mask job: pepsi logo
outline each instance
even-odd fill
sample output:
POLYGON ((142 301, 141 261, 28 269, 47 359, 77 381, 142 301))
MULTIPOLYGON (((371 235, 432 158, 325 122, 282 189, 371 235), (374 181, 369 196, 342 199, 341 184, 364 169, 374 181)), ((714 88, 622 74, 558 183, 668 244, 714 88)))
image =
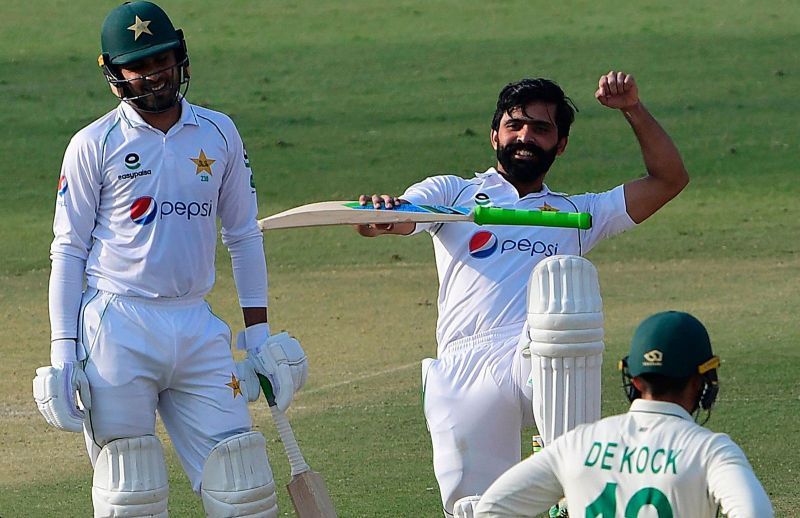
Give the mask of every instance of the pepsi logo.
POLYGON ((135 200, 132 204, 130 210, 130 216, 134 223, 141 225, 146 225, 150 223, 155 219, 157 212, 157 203, 152 197, 144 196, 135 200))
POLYGON ((491 255, 497 249, 498 243, 497 237, 491 232, 483 230, 479 230, 471 238, 469 242, 469 252, 472 257, 479 258, 485 258, 491 255))
POLYGON ((472 257, 482 259, 490 256, 498 250, 500 256, 507 254, 520 254, 527 255, 532 257, 536 256, 549 257, 558 254, 559 242, 546 242, 539 240, 531 240, 526 238, 516 239, 504 239, 501 241, 494 233, 484 230, 479 230, 470 238, 469 245, 469 252, 472 257))
POLYGON ((63 196, 66 193, 68 186, 66 177, 62 174, 59 179, 58 184, 57 193, 59 196, 63 196))

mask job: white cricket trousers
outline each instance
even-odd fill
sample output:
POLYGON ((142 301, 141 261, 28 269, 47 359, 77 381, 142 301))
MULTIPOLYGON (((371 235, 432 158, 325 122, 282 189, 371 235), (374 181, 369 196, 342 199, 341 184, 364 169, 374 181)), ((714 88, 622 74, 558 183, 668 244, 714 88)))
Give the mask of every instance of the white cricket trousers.
POLYGON ((434 470, 439 487, 445 512, 451 515, 454 502, 460 498, 483 493, 499 475, 521 460, 521 427, 533 423, 530 395, 523 390, 530 372, 530 363, 522 361, 519 344, 522 324, 496 329, 452 342, 438 359, 423 360, 423 407, 432 442, 434 470))
POLYGON ((125 297, 89 288, 84 295, 81 310, 81 334, 79 342, 90 387, 92 403, 85 425, 87 447, 93 466, 102 446, 115 439, 155 434, 156 415, 158 411, 195 491, 199 492, 203 467, 210 450, 223 439, 250 430, 251 423, 246 400, 235 388, 235 367, 230 347, 230 328, 212 313, 208 304, 203 299, 161 301, 136 297, 125 297))

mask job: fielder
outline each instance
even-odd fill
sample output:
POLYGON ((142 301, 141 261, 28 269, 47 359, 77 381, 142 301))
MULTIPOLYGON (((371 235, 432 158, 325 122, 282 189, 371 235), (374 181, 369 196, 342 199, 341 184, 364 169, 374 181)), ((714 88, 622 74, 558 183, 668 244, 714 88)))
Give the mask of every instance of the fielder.
POLYGON ((741 449, 725 434, 713 433, 694 422, 701 410, 710 411, 718 392, 717 369, 721 361, 713 354, 706 329, 697 319, 687 313, 671 311, 654 315, 644 320, 635 331, 628 356, 621 361, 627 396, 632 403, 629 412, 579 427, 558 438, 546 448, 515 466, 493 483, 478 503, 475 516, 485 518, 532 516, 546 509, 564 493, 572 513, 588 517, 641 516, 714 518, 720 511, 730 518, 772 517, 773 513, 770 502, 741 449))
POLYGON ((392 234, 408 235, 426 230, 433 238, 439 281, 437 340, 438 359, 423 361, 424 412, 432 440, 434 468, 445 514, 468 515, 479 496, 497 477, 521 459, 520 428, 535 420, 545 445, 574 425, 599 419, 603 321, 596 270, 582 257, 602 239, 615 235, 647 219, 683 189, 689 178, 676 146, 640 101, 635 78, 623 72, 611 72, 601 77, 595 96, 602 105, 620 110, 637 135, 647 174, 606 192, 572 196, 551 191, 543 180, 556 158, 565 151, 574 114, 573 104, 558 85, 547 79, 525 79, 502 88, 491 125, 490 142, 496 154, 496 165, 470 179, 447 175, 430 177, 408 188, 399 199, 389 195, 360 196, 360 202, 391 207, 401 203, 471 206, 486 205, 529 210, 588 212, 593 215, 593 226, 590 230, 532 227, 490 226, 479 227, 471 223, 364 225, 355 228, 365 237, 392 234))
POLYGON ((51 365, 37 369, 32 391, 46 422, 64 431, 83 432, 94 471, 92 494, 95 516, 167 516, 168 486, 163 450, 155 433, 156 411, 160 415, 195 492, 201 495, 207 517, 277 517, 275 486, 262 435, 252 430, 246 401, 259 397, 257 372, 270 378, 279 408, 285 409, 306 378, 307 362, 299 343, 286 333, 270 336, 267 320, 267 276, 262 237, 256 223, 256 193, 246 151, 234 123, 226 115, 190 104, 185 97, 190 77, 189 60, 183 35, 158 5, 141 1, 121 5, 110 12, 102 25, 100 65, 120 105, 73 136, 64 156, 55 211, 49 301, 52 339, 51 365), (230 349, 231 331, 203 299, 213 286, 218 217, 221 223, 222 240, 230 252, 235 282, 246 325, 236 344, 248 350, 247 359, 235 365, 230 349))

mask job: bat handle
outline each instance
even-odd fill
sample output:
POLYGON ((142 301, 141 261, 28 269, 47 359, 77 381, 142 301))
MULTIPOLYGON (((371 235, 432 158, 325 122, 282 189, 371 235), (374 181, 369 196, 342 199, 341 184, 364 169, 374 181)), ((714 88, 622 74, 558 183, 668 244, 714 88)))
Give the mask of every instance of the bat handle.
POLYGON ((592 227, 592 218, 590 213, 531 210, 519 210, 496 207, 478 206, 473 209, 475 223, 479 225, 490 224, 515 225, 524 225, 588 229, 592 227))
POLYGON ((273 405, 270 408, 272 416, 282 442, 291 467, 291 475, 294 476, 307 471, 310 469, 304 458, 295 438, 293 431, 286 415, 277 406, 273 405))
POLYGON ((311 470, 302 454, 290 424, 284 412, 280 410, 276 404, 273 390, 271 384, 266 376, 258 374, 259 382, 269 405, 272 416, 282 442, 290 464, 292 476, 311 470))

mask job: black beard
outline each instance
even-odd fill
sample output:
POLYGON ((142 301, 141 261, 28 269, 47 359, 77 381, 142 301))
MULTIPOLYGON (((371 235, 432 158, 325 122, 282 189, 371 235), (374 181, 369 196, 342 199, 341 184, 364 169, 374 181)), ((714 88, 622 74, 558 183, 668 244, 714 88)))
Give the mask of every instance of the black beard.
POLYGON ((557 145, 553 146, 550 150, 545 150, 533 143, 523 143, 515 142, 505 146, 498 146, 496 153, 498 161, 502 167, 504 172, 511 178, 521 183, 531 183, 543 177, 548 171, 557 156, 557 145), (530 152, 534 155, 535 159, 531 160, 523 160, 515 158, 516 151, 525 150, 530 152))
POLYGON ((143 96, 133 101, 137 108, 143 111, 151 113, 160 113, 166 111, 176 105, 179 99, 178 93, 180 88, 171 79, 162 92, 156 93, 152 89, 145 87, 143 96))
POLYGON ((180 90, 182 85, 188 85, 188 77, 185 81, 182 68, 186 62, 176 64, 153 73, 161 73, 171 68, 169 78, 163 89, 157 92, 153 90, 152 85, 157 84, 140 77, 141 83, 136 92, 132 86, 133 80, 119 80, 116 85, 121 88, 124 94, 123 100, 130 104, 139 111, 149 113, 163 113, 178 104, 181 98, 180 90))

